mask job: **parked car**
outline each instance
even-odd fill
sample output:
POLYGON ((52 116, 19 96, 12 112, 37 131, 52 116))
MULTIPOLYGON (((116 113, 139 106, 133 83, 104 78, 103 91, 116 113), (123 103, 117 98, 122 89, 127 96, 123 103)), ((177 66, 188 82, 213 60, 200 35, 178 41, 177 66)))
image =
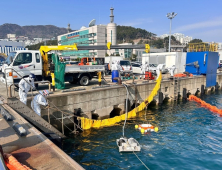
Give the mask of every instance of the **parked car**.
POLYGON ((142 65, 142 63, 140 62, 135 61, 130 63, 132 64, 130 65, 134 64, 138 64, 142 65))
POLYGON ((132 67, 130 61, 126 60, 120 60, 120 64, 122 68, 122 70, 120 72, 121 75, 129 74, 132 75, 133 73, 132 67))
MULTIPOLYGON (((149 71, 150 71, 155 74, 156 74, 156 71, 158 64, 149 64, 149 71)), ((164 68, 164 70, 162 70, 162 73, 165 74, 168 72, 168 69, 164 68)))
POLYGON ((143 66, 139 63, 133 63, 132 65, 133 73, 136 74, 134 73, 139 74, 141 73, 141 66, 143 66))

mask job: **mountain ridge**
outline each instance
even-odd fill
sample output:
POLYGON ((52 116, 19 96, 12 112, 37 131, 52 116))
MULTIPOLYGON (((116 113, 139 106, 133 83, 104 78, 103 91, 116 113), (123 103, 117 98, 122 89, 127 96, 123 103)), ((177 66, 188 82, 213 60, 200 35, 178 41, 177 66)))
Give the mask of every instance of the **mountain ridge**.
MULTIPOLYGON (((7 34, 16 34, 16 36, 24 36, 30 38, 28 39, 39 38, 52 38, 67 33, 67 29, 65 28, 58 27, 53 25, 33 25, 21 26, 17 24, 6 23, 2 25, 0 25, 0 39, 2 39, 7 38, 7 34)), ((149 39, 153 36, 156 36, 156 34, 150 32, 144 29, 131 27, 132 26, 122 26, 118 25, 117 28, 117 40, 121 42, 124 38, 127 41, 131 41, 135 39, 141 38, 142 39, 149 39)))
POLYGON ((16 34, 16 36, 24 36, 30 38, 28 39, 39 38, 49 38, 56 37, 59 35, 67 33, 67 29, 65 28, 58 27, 53 25, 33 25, 21 26, 16 24, 6 23, 2 25, 0 25, 0 38, 2 39, 7 38, 7 34, 16 34))

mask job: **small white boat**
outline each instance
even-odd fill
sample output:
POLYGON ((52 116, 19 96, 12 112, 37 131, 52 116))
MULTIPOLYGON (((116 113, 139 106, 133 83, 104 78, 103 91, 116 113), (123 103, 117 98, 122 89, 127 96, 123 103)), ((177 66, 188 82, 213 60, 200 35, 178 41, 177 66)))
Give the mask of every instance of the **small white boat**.
POLYGON ((141 147, 136 139, 132 138, 126 139, 128 138, 121 138, 116 140, 117 144, 117 145, 119 148, 119 152, 134 152, 134 151, 136 152, 141 150, 141 147))
MULTIPOLYGON (((128 111, 126 108, 126 114, 123 128, 123 137, 120 137, 122 138, 116 140, 117 145, 119 148, 119 152, 129 152, 140 151, 141 149, 141 148, 137 140, 133 138, 126 139, 128 138, 124 137, 124 130, 127 118, 127 115, 128 111)), ((123 84, 125 87, 127 91, 127 98, 128 100, 129 93, 127 87, 127 85, 123 84)), ((128 101, 126 99, 126 107, 127 109, 128 108, 127 103, 128 105, 128 101)))

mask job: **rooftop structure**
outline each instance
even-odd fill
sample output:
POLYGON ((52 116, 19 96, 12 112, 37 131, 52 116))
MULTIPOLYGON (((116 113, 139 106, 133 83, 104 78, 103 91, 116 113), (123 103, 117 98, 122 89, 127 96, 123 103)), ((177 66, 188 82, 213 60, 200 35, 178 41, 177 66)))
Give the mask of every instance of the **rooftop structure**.
MULTIPOLYGON (((96 25, 96 20, 94 19, 89 23, 88 27, 83 26, 78 30, 61 35, 57 36, 58 41, 58 45, 71 45, 75 43, 79 46, 83 45, 103 45, 108 44, 106 43, 111 41, 112 45, 116 45, 116 35, 117 37, 116 24, 112 22, 114 22, 114 17, 113 12, 114 8, 110 8, 111 13, 110 16, 110 23, 106 25, 96 25)), ((70 57, 70 60, 75 59, 73 58, 92 57, 105 57, 106 51, 107 50, 81 50, 79 51, 64 51, 63 50, 62 55, 66 57, 70 57)))

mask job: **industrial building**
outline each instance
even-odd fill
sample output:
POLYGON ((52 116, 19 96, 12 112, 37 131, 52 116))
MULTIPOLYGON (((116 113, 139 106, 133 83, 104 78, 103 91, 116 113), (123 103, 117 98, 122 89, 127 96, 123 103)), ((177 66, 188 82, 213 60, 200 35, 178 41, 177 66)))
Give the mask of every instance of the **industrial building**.
POLYGON ((11 51, 20 50, 25 50, 26 48, 25 49, 25 44, 22 42, 6 41, 0 41, 0 61, 4 61, 7 56, 11 51))
MULTIPOLYGON (((104 45, 108 42, 112 42, 112 45, 116 45, 117 33, 117 27, 115 23, 114 22, 114 17, 113 12, 114 8, 110 8, 111 13, 110 18, 110 23, 106 25, 95 25, 96 21, 94 18, 91 22, 90 22, 88 27, 81 26, 80 30, 69 32, 66 34, 61 35, 57 37, 59 46, 60 45, 71 45, 77 42, 78 46, 90 45, 104 45)), ((92 57, 105 57, 106 53, 106 50, 83 50, 79 51, 66 51, 62 52, 62 56, 67 57, 73 58, 92 57)))

